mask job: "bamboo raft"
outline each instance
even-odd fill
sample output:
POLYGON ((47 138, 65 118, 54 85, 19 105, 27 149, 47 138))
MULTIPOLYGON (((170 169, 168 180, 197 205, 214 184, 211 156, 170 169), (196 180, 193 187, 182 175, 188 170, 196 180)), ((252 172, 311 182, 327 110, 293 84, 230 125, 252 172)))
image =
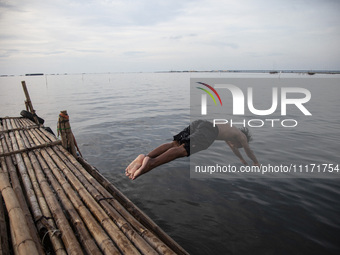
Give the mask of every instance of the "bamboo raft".
POLYGON ((0 255, 15 254, 55 254, 59 255, 74 254, 189 254, 146 215, 127 198, 96 169, 75 153, 75 149, 71 148, 75 139, 64 140, 73 136, 66 113, 62 112, 59 118, 59 128, 61 132, 62 142, 42 126, 37 119, 27 92, 26 107, 34 115, 34 121, 21 117, 6 117, 0 119, 0 255))

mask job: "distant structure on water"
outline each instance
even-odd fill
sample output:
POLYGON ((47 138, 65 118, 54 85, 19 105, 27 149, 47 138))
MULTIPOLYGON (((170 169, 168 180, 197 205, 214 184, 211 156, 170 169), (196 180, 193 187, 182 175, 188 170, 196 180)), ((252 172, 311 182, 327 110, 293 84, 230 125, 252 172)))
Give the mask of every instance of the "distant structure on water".
POLYGON ((33 73, 29 74, 25 74, 25 76, 41 76, 45 74, 42 73, 33 73))

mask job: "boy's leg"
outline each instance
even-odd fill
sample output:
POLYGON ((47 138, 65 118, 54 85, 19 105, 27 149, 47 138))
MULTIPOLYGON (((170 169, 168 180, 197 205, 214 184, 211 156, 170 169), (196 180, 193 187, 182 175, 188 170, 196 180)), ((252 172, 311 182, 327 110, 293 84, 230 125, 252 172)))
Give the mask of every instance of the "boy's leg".
POLYGON ((173 147, 158 156, 154 158, 149 157, 151 156, 146 156, 142 162, 142 166, 134 171, 129 171, 125 174, 130 178, 134 180, 134 179, 143 174, 153 169, 154 168, 178 158, 183 157, 188 155, 186 150, 183 145, 179 146, 173 147))
MULTIPOLYGON (((166 143, 159 146, 155 149, 151 151, 151 152, 147 154, 150 158, 154 158, 160 155, 170 149, 171 148, 180 146, 178 145, 180 144, 176 141, 174 141, 170 143, 166 143)), ((125 171, 127 176, 130 175, 128 174, 137 170, 137 169, 141 167, 144 159, 146 155, 143 154, 141 154, 133 161, 132 161, 126 169, 125 171)))
POLYGON ((156 148, 152 151, 147 154, 150 158, 154 158, 162 154, 171 148, 180 146, 180 144, 176 141, 171 141, 173 142, 163 144, 156 148))

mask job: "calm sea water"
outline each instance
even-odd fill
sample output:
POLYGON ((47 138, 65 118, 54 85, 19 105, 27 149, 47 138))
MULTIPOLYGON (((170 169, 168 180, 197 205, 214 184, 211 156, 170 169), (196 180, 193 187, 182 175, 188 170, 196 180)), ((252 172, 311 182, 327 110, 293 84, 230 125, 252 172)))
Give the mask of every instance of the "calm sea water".
MULTIPOLYGON (((128 74, 103 74, 51 75, 35 77, 0 77, 0 116, 17 116, 24 107, 24 95, 21 88, 21 80, 26 80, 34 107, 39 115, 45 119, 45 126, 50 126, 55 132, 59 111, 68 110, 72 128, 83 156, 96 167, 113 183, 191 254, 340 254, 340 179, 336 178, 321 179, 309 178, 270 179, 255 178, 221 179, 191 179, 189 171, 189 158, 182 158, 156 169, 134 181, 130 181, 124 174, 125 167, 140 153, 146 153, 162 143, 171 141, 172 136, 189 124, 190 89, 189 85, 191 77, 266 77, 270 74, 148 73, 128 74)), ((329 86, 314 85, 312 89, 312 104, 313 119, 293 132, 280 129, 276 130, 253 129, 254 141, 250 144, 260 162, 271 163, 283 162, 287 163, 298 162, 340 163, 339 156, 340 82, 329 86)), ((235 156, 224 148, 223 152, 231 163, 236 161, 235 156)), ((327 78, 332 79, 340 76, 315 75, 310 79, 327 78)), ((218 143, 214 144, 218 155, 223 150, 218 143)), ((297 73, 285 76, 300 77, 297 73)))

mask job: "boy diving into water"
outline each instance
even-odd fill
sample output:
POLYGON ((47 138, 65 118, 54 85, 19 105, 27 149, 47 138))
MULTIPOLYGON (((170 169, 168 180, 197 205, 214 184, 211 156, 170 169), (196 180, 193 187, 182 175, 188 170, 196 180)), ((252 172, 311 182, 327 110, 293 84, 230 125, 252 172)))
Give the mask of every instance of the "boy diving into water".
POLYGON ((163 144, 158 147, 146 155, 141 154, 125 169, 126 176, 133 180, 140 176, 161 165, 181 157, 188 156, 192 154, 206 149, 216 140, 222 140, 226 142, 234 153, 241 161, 243 164, 247 165, 247 163, 242 156, 239 149, 243 147, 248 157, 253 161, 253 165, 260 166, 254 154, 250 148, 248 143, 251 141, 251 137, 247 128, 240 129, 232 127, 228 124, 216 124, 215 128, 211 122, 204 120, 196 120, 182 131, 176 135, 174 137, 172 142, 163 144))

